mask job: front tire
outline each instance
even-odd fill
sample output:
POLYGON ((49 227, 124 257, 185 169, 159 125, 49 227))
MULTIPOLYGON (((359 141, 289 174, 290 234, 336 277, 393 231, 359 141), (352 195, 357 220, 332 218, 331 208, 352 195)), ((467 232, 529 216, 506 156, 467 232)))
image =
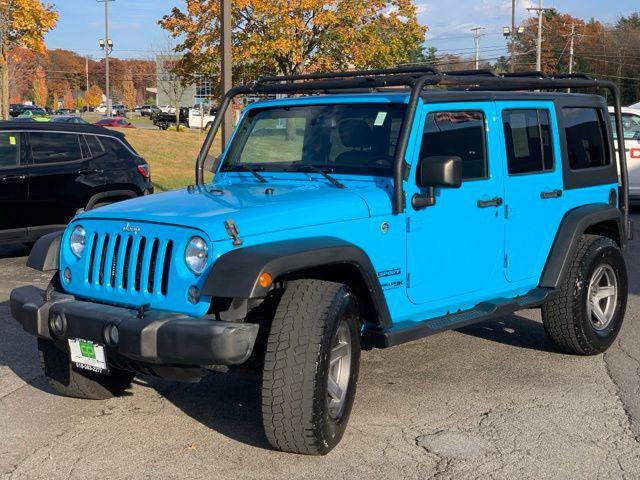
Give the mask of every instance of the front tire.
POLYGON ((579 242, 567 275, 560 287, 557 296, 551 301, 542 307, 542 318, 545 330, 549 338, 564 352, 582 355, 595 355, 603 352, 613 343, 621 328, 625 313, 628 293, 628 283, 625 262, 620 249, 614 241, 608 238, 594 235, 583 235, 579 242))
POLYGON ((68 352, 62 350, 53 342, 49 340, 38 338, 37 342, 42 369, 50 385, 59 393, 65 396, 84 399, 103 400, 120 395, 130 386, 135 374, 132 372, 111 368, 109 374, 100 374, 88 372, 82 372, 74 369, 70 360, 68 352))
POLYGON ((346 285, 318 280, 297 280, 289 283, 276 310, 268 337, 262 377, 262 408, 265 433, 271 445, 278 450, 303 454, 324 455, 337 445, 342 437, 347 424, 355 396, 359 367, 360 350, 359 335, 359 313, 356 299, 346 285))

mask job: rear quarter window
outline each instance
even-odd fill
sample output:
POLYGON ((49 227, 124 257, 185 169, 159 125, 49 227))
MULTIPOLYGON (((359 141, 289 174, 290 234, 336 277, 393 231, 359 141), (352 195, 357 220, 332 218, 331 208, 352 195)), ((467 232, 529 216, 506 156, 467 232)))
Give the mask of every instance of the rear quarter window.
POLYGON ((564 107, 562 113, 564 122, 569 165, 572 170, 580 170, 600 167, 609 165, 611 161, 605 133, 606 131, 601 111, 595 108, 577 107, 564 107))
POLYGON ((111 137, 101 137, 100 140, 106 151, 120 158, 130 158, 133 156, 131 152, 123 143, 116 139, 111 137))

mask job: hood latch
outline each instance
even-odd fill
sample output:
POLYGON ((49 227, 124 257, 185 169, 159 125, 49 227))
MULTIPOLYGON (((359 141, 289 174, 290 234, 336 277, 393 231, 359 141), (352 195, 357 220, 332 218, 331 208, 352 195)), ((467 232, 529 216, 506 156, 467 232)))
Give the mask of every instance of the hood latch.
POLYGON ((243 244, 243 240, 239 236, 239 231, 233 219, 227 219, 224 223, 227 232, 230 238, 234 241, 232 242, 233 246, 240 246, 243 244))

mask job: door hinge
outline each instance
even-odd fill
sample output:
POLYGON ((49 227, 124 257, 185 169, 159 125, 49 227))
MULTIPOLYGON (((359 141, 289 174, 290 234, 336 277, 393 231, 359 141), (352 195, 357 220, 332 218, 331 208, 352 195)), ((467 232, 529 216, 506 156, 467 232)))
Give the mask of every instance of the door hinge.
POLYGON ((406 232, 409 233, 410 231, 411 222, 411 218, 407 216, 406 219, 406 232))
POLYGON ((504 213, 505 219, 508 219, 509 217, 509 208, 508 204, 505 204, 504 209, 504 213))
POLYGON ((509 263, 508 262, 508 254, 505 254, 504 257, 504 268, 508 268, 509 263))
POLYGON ((406 279, 406 288, 410 288, 410 274, 411 273, 407 272, 406 279))

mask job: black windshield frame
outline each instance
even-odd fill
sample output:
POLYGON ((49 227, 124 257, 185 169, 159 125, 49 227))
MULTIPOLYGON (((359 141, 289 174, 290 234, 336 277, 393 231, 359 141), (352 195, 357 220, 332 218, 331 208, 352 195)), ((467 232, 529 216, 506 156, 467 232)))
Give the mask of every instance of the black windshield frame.
POLYGON ((335 103, 331 102, 257 107, 248 110, 239 125, 220 165, 220 172, 243 171, 244 165, 257 171, 280 172, 300 172, 306 167, 312 166, 327 172, 354 175, 393 176, 393 159, 399 143, 402 123, 406 115, 406 104, 401 102, 373 102, 335 103), (241 161, 241 157, 251 136, 256 134, 256 125, 261 120, 278 120, 305 119, 305 127, 303 132, 300 158, 293 161, 259 161, 251 162, 241 161), (341 142, 338 124, 346 120, 355 120, 363 124, 368 122, 371 133, 371 143, 365 146, 353 147, 338 145, 328 142, 326 151, 313 147, 322 139, 332 138, 341 142), (359 163, 337 162, 338 154, 331 158, 334 148, 338 149, 343 148, 342 154, 360 153, 363 161, 359 163))

